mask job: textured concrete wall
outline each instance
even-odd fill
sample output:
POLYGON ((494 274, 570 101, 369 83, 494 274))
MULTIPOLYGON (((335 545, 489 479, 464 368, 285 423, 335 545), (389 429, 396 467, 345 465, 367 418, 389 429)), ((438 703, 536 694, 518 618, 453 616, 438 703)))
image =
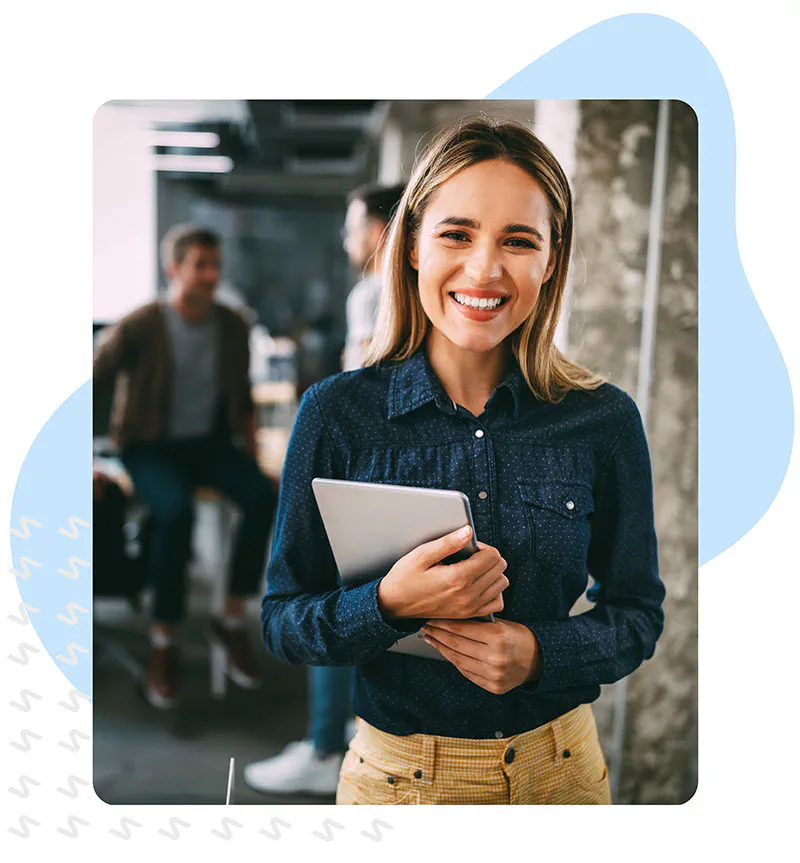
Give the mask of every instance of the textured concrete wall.
MULTIPOLYGON (((661 573, 667 589, 665 630, 654 657, 629 678, 620 803, 682 803, 691 796, 696 785, 697 648, 697 124, 693 111, 681 103, 670 103, 669 152, 656 339, 650 408, 646 421, 654 469, 656 518, 661 573)), ((572 301, 567 333, 569 355, 635 395, 636 391, 658 104, 654 102, 586 102, 581 103, 581 122, 577 140, 574 185, 576 208, 576 239, 572 301)), ((607 687, 595 708, 604 747, 611 761, 611 736, 615 687, 607 687)))

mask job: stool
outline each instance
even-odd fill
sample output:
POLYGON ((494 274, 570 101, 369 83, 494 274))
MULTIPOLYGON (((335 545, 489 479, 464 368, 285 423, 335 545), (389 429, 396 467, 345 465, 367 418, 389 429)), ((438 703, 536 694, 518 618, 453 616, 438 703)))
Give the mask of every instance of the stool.
MULTIPOLYGON (((198 487, 195 491, 195 500, 199 503, 213 504, 216 540, 218 552, 214 565, 217 576, 211 579, 211 608, 212 614, 222 615, 224 611, 224 603, 227 592, 229 567, 232 545, 232 535, 238 515, 235 505, 218 491, 209 487, 198 487)), ((210 644, 210 686, 212 697, 219 699, 224 698, 227 690, 227 657, 223 648, 215 644, 210 644)))

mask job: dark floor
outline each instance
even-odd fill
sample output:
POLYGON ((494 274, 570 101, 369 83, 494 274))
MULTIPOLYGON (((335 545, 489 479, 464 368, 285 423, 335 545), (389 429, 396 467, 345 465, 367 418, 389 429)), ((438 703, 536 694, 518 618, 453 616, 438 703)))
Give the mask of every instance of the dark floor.
POLYGON ((152 708, 140 696, 134 674, 146 665, 148 653, 146 615, 129 612, 117 603, 96 603, 94 655, 94 787, 101 799, 110 804, 224 804, 230 757, 235 757, 235 804, 334 803, 333 798, 298 795, 279 797, 263 795, 248 788, 241 777, 245 764, 277 754, 288 742, 302 738, 307 724, 307 669, 278 663, 261 646, 257 613, 252 610, 247 619, 264 673, 261 690, 244 691, 229 683, 226 699, 218 701, 211 696, 209 681, 209 650, 203 634, 207 604, 195 595, 191 614, 180 633, 182 681, 182 704, 169 712, 152 708))

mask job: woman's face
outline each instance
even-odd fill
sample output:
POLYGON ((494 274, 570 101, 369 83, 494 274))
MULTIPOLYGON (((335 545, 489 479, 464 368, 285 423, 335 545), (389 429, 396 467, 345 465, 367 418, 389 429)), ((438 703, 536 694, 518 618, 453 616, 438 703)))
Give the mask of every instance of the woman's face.
POLYGON ((496 348, 529 317, 535 305, 542 285, 552 273, 557 258, 550 244, 549 204, 540 185, 524 170, 507 162, 492 160, 465 168, 440 186, 430 200, 409 253, 410 262, 417 271, 421 304, 433 327, 431 338, 445 338, 454 345, 468 351, 487 352, 496 348))

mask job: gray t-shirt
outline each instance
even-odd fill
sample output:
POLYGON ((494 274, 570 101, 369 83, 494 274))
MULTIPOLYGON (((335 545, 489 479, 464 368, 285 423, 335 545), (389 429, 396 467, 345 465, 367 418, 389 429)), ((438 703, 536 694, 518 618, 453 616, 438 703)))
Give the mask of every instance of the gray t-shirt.
POLYGON ((219 347, 219 322, 214 306, 205 320, 197 324, 187 322, 169 302, 163 303, 172 357, 172 368, 170 402, 167 431, 168 437, 173 439, 204 436, 212 433, 219 394, 219 383, 217 375, 217 362, 219 347))

